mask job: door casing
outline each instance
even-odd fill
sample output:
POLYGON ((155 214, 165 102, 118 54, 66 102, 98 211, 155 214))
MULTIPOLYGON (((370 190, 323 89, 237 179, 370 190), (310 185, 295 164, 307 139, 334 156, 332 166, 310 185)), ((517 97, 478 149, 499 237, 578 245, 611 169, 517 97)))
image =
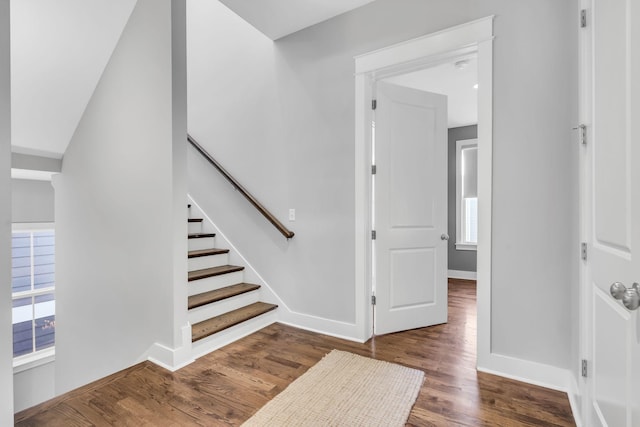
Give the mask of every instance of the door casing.
POLYGON ((477 251, 477 296, 478 312, 477 327, 478 347, 477 361, 478 369, 495 372, 495 365, 500 363, 491 352, 491 236, 492 201, 493 75, 493 27, 494 15, 355 57, 355 200, 356 323, 359 327, 360 338, 364 341, 370 338, 373 333, 371 295, 372 267, 371 258, 372 247, 371 240, 371 128, 372 113, 371 106, 374 84, 380 79, 449 61, 465 55, 476 54, 478 58, 478 185, 479 211, 479 241, 477 251))

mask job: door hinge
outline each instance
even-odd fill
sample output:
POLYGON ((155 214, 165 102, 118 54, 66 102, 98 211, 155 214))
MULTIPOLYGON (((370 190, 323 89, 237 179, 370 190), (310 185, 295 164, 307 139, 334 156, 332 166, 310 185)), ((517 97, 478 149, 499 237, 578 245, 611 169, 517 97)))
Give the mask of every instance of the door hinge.
POLYGON ((377 172, 377 170, 376 165, 372 165, 371 168, 371 172, 374 176, 377 172))
POLYGON ((371 297, 371 303, 372 305, 376 305, 377 299, 376 301, 376 297, 377 296, 373 295, 371 297))
POLYGON ((585 124, 581 124, 578 126, 573 128, 574 130, 578 130, 579 134, 579 139, 581 144, 586 146, 587 144, 587 128, 585 124))
POLYGON ((581 245, 581 259, 585 261, 587 260, 587 244, 586 242, 582 242, 581 245))
POLYGON ((377 106, 377 101, 378 100, 374 99, 372 101, 372 110, 376 110, 377 106))
POLYGON ((586 9, 582 9, 580 12, 580 26, 581 28, 585 28, 587 25, 587 13, 586 9))
POLYGON ((588 363, 586 359, 582 359, 581 364, 581 373, 582 377, 588 377, 588 363))
POLYGON ((374 230, 372 230, 371 235, 372 240, 375 240, 376 238, 376 231, 374 230))

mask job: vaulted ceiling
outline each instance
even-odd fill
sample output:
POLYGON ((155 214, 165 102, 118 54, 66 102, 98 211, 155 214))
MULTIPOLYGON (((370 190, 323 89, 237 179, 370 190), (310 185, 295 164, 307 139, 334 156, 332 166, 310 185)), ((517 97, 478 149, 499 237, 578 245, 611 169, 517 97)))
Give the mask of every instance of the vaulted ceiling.
POLYGON ((272 40, 276 40, 305 28, 316 24, 369 3, 375 0, 219 0, 225 5, 272 40))
POLYGON ((62 157, 135 4, 135 0, 13 0, 11 4, 12 148, 14 152, 52 157, 62 157))
MULTIPOLYGON (((62 157, 137 1, 132 0, 11 0, 12 134, 12 151, 19 153, 58 158, 62 157)), ((361 6, 374 0, 221 0, 224 4, 267 36, 274 40, 361 6)))

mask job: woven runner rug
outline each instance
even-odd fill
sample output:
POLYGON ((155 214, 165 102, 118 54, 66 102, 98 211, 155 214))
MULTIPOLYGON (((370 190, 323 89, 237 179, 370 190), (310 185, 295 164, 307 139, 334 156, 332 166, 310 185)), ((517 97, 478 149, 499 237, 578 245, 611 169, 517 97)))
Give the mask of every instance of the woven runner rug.
POLYGON ((257 426, 383 426, 404 426, 424 380, 424 372, 384 361, 380 361, 337 350, 333 350, 257 412, 253 417, 243 424, 244 427, 257 426))

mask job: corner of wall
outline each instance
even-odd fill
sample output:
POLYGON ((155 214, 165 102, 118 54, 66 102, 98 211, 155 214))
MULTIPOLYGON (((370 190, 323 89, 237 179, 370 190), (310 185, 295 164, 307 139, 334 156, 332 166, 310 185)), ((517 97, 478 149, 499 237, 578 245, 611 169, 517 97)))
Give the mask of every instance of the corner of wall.
POLYGON ((188 324, 180 328, 181 338, 182 336, 180 347, 173 349, 168 347, 160 343, 154 343, 149 349, 145 358, 151 362, 173 372, 186 366, 195 361, 192 355, 191 326, 188 324))
POLYGON ((572 390, 573 375, 569 369, 564 369, 549 365, 494 353, 485 356, 478 354, 477 370, 483 372, 501 376, 534 385, 568 393, 572 390))

